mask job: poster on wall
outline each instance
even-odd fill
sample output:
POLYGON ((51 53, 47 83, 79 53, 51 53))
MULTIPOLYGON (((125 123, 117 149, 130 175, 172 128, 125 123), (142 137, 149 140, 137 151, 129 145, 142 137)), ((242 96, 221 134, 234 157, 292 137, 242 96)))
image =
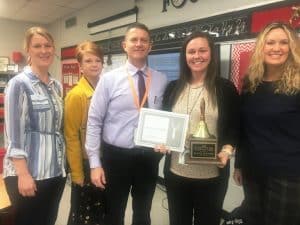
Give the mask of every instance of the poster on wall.
POLYGON ((179 53, 177 52, 173 53, 169 53, 157 54, 153 54, 148 56, 148 65, 152 68, 156 70, 165 74, 166 74, 167 77, 169 81, 178 79, 179 77, 179 53))
POLYGON ((62 62, 62 75, 63 91, 64 97, 68 92, 68 91, 72 89, 77 83, 79 79, 80 74, 79 71, 79 65, 76 60, 69 60, 64 62, 62 62))
POLYGON ((127 58, 126 54, 113 54, 109 60, 107 55, 104 56, 104 62, 103 69, 102 73, 104 73, 108 72, 125 64, 127 58))

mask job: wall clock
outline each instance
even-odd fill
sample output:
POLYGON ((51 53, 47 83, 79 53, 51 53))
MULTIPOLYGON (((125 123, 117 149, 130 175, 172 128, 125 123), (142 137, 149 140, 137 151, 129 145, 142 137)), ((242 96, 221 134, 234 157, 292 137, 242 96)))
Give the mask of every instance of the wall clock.
POLYGON ((186 0, 171 0, 171 4, 176 8, 179 8, 183 7, 184 3, 185 5, 186 0))

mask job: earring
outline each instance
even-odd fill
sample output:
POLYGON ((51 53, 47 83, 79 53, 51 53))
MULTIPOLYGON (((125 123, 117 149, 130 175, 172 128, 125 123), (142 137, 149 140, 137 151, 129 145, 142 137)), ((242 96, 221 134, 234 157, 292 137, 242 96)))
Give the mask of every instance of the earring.
POLYGON ((29 55, 27 58, 27 64, 30 65, 31 65, 31 57, 29 55))

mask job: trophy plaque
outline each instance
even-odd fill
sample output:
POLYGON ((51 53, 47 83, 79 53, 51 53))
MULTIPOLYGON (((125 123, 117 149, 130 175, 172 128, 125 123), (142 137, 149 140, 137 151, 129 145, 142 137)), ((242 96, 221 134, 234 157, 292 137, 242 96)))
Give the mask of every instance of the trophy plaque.
POLYGON ((220 162, 217 156, 218 152, 217 140, 216 137, 210 134, 207 125, 205 121, 205 102, 203 98, 200 103, 200 120, 198 124, 198 126, 195 133, 189 137, 189 146, 190 150, 188 154, 186 154, 185 161, 185 163, 190 164, 220 164, 220 162))

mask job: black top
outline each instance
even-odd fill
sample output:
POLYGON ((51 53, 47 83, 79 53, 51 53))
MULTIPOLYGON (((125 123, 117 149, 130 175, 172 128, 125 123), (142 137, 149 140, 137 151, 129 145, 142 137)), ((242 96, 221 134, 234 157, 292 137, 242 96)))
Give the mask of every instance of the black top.
MULTIPOLYGON (((227 144, 231 144, 232 146, 236 146, 238 138, 239 124, 239 97, 235 87, 230 81, 222 78, 216 78, 216 89, 218 112, 217 130, 218 142, 218 149, 221 149, 223 145, 227 144)), ((166 89, 164 96, 163 103, 164 110, 171 111, 172 107, 175 103, 175 99, 171 98, 171 94, 175 89, 176 83, 179 80, 170 82, 166 89)), ((166 158, 164 172, 168 174, 170 167, 170 155, 167 155, 166 158)), ((229 162, 226 167, 220 170, 222 176, 227 178, 229 175, 229 162)))
POLYGON ((300 176, 300 93, 290 96, 283 94, 278 94, 274 93, 274 82, 264 82, 257 87, 256 93, 246 93, 242 95, 241 110, 241 137, 238 158, 236 162, 236 167, 244 169, 244 170, 255 174, 259 174, 275 176, 300 176))

